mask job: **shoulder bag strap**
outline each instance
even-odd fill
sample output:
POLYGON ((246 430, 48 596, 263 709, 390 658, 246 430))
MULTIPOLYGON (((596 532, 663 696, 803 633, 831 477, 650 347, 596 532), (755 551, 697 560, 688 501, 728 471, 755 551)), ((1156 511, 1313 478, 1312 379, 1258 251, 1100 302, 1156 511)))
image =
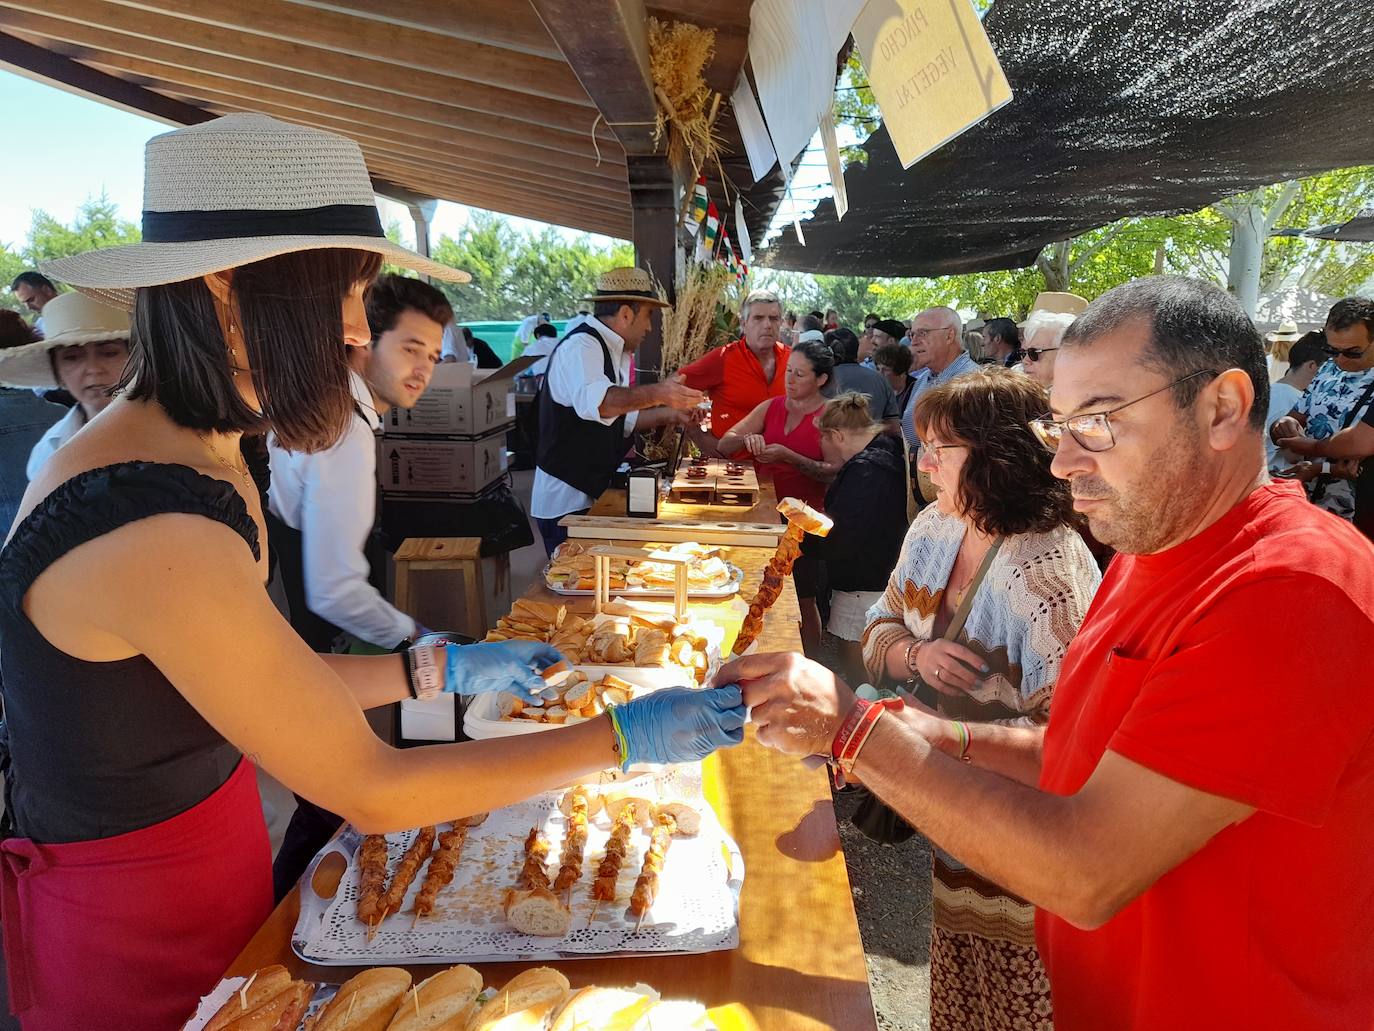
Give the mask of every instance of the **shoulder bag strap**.
POLYGON ((947 640, 955 640, 964 628, 977 592, 987 574, 1004 538, 999 537, 994 540, 969 586, 958 608, 955 612, 943 636, 947 640))

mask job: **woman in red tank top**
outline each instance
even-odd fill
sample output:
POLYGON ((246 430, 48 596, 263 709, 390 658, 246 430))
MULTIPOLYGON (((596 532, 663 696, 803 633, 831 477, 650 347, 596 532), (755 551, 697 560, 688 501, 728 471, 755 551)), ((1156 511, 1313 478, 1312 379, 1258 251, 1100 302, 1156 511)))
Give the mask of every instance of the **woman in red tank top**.
MULTIPOLYGON (((720 451, 727 455, 745 447, 758 463, 760 471, 771 475, 778 498, 794 497, 822 511, 827 487, 841 463, 830 442, 824 441, 815 421, 827 400, 821 392, 833 378, 834 354, 822 341, 806 341, 795 346, 788 361, 784 396, 764 401, 720 439, 720 451)), ((803 645, 813 655, 819 646, 821 623, 817 602, 819 569, 816 560, 802 556, 794 566, 793 577, 800 604, 803 645)))

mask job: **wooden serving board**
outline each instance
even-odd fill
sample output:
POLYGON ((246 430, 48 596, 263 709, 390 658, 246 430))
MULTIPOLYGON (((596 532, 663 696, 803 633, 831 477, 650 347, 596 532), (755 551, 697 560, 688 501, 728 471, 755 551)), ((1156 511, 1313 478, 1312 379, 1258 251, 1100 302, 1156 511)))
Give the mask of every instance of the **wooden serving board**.
POLYGON ((723 505, 752 507, 758 503, 762 491, 755 470, 751 462, 742 462, 740 471, 733 474, 727 471, 732 463, 725 459, 715 458, 697 464, 706 465, 706 476, 694 479, 689 477, 688 471, 694 463, 684 460, 679 467, 669 492, 669 500, 680 504, 723 505))
POLYGON ((559 521, 568 531, 570 537, 612 540, 634 540, 669 543, 692 541, 707 544, 755 547, 774 549, 788 525, 784 523, 747 523, 660 519, 647 519, 630 517, 569 515, 559 521))
POLYGON ((757 503, 760 496, 761 490, 755 469, 752 462, 740 462, 741 470, 738 474, 731 474, 726 471, 731 463, 724 459, 714 459, 710 468, 716 474, 715 489, 715 503, 751 507, 757 503))

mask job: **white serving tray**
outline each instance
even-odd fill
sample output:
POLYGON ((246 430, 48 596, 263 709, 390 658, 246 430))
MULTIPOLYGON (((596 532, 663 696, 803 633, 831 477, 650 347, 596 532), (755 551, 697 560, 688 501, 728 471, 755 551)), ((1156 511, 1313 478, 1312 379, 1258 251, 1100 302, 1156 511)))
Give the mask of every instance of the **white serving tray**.
MULTIPOLYGON (((497 811, 468 835, 455 879, 442 893, 434 914, 415 924, 412 903, 423 882, 423 870, 409 889, 400 913, 383 920, 369 943, 366 926, 356 919, 358 880, 356 854, 362 835, 348 826, 314 859, 301 882, 301 910, 292 938, 292 948, 303 960, 328 966, 549 960, 654 954, 695 954, 734 948, 738 943, 738 900, 744 877, 743 858, 700 793, 700 764, 668 767, 654 776, 611 786, 665 800, 683 799, 702 812, 702 827, 698 837, 674 839, 665 858, 660 895, 637 932, 627 904, 648 843, 647 831, 635 831, 620 875, 617 902, 597 905, 595 922, 588 922, 594 904, 588 892, 611 828, 603 812, 590 823, 582 875, 571 892, 572 930, 560 940, 517 933, 505 921, 501 903, 522 862, 524 839, 531 827, 539 825, 551 842, 550 869, 556 865, 566 824, 556 805, 562 792, 549 792, 497 811), (312 888, 319 862, 333 852, 349 863, 334 898, 322 898, 312 888)), ((416 832, 388 836, 390 866, 394 867, 416 832)))

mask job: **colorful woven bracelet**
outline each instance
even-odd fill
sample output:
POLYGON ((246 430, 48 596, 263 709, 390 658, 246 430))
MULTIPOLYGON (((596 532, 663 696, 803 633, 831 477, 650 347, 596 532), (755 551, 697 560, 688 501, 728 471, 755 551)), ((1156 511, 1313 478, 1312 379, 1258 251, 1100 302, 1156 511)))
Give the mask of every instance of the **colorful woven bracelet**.
POLYGON ((969 747, 971 743, 971 733, 966 724, 961 721, 952 721, 955 728, 959 736, 960 744, 960 748, 958 759, 962 762, 967 763, 971 763, 971 757, 969 754, 969 747))

